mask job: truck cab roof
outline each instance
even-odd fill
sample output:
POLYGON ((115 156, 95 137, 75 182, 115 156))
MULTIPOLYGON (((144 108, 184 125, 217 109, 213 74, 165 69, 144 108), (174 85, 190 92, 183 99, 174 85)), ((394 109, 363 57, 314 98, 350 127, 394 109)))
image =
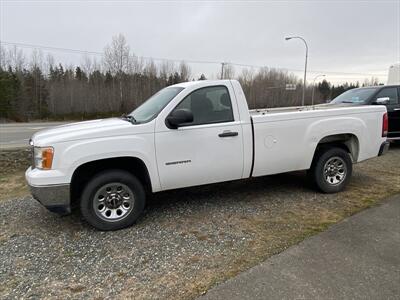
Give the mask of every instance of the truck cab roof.
POLYGON ((187 88, 188 87, 205 86, 218 85, 230 83, 232 81, 237 81, 235 80, 229 80, 226 79, 222 80, 201 80, 185 82, 179 83, 172 86, 187 88))

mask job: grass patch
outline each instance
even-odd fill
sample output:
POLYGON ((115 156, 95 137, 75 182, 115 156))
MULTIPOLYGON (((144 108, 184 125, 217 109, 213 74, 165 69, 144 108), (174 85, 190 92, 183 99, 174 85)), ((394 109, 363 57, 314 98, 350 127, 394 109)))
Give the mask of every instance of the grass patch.
POLYGON ((29 190, 26 184, 25 177, 25 170, 29 167, 30 163, 29 152, 25 149, 16 149, 14 150, 1 150, 0 153, 0 189, 2 192, 0 195, 0 201, 25 196, 29 194, 29 190))
POLYGON ((0 189, 2 192, 0 195, 0 201, 15 198, 19 198, 25 196, 29 194, 29 190, 26 184, 25 179, 24 171, 20 170, 12 174, 7 175, 3 174, 0 174, 0 189))

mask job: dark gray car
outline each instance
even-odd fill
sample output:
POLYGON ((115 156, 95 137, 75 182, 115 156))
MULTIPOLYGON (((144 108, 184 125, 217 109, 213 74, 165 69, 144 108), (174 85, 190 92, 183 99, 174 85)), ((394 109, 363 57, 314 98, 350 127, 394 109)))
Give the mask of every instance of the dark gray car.
POLYGON ((377 86, 357 88, 346 91, 331 101, 330 104, 355 105, 385 105, 387 108, 389 122, 388 139, 391 140, 396 140, 400 141, 400 85, 388 85, 386 86, 377 86))

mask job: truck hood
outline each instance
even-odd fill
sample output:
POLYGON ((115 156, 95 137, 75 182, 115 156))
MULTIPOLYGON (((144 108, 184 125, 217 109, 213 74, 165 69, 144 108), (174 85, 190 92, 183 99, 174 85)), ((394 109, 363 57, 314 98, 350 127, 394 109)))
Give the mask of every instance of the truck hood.
POLYGON ((118 118, 110 118, 106 119, 100 119, 96 120, 72 123, 55 127, 37 132, 32 136, 32 140, 35 146, 50 146, 56 143, 65 142, 75 140, 98 138, 110 136, 129 134, 133 134, 143 132, 139 129, 144 127, 139 124, 135 125, 125 120, 118 118))

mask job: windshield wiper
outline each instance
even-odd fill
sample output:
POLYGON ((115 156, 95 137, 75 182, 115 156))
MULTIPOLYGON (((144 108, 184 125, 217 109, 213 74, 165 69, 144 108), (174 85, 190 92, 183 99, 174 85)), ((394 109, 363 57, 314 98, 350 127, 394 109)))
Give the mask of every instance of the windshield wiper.
POLYGON ((129 115, 123 114, 121 117, 121 118, 130 122, 133 124, 137 124, 138 123, 136 119, 131 115, 129 115))

